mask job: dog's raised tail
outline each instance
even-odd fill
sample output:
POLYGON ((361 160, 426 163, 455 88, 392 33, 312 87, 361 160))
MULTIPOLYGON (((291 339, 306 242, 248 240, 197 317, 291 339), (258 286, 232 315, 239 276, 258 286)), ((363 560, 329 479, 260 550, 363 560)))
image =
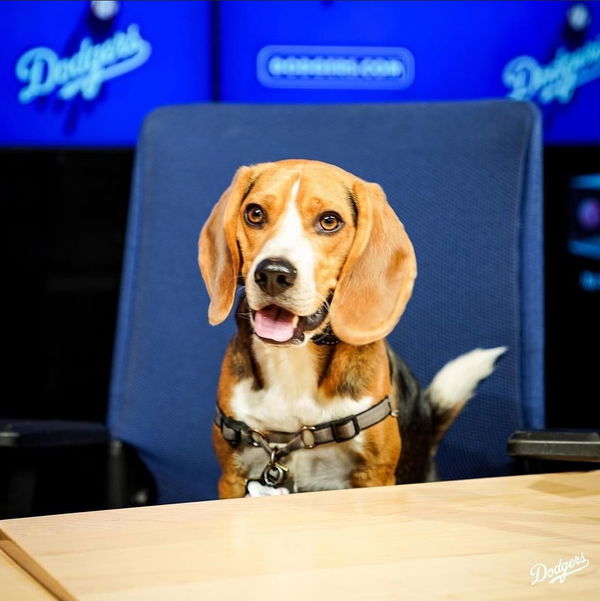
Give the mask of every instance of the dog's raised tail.
POLYGON ((438 442, 450 426, 465 404, 475 393, 479 384, 493 372, 497 360, 508 348, 503 346, 489 349, 475 349, 452 360, 442 367, 440 371, 436 374, 425 392, 432 410, 433 428, 433 448, 437 447, 438 442))

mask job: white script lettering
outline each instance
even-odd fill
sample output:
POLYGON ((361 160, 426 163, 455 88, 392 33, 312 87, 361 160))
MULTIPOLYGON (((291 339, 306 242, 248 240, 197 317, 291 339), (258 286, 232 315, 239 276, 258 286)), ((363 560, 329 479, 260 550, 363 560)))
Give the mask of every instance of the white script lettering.
POLYGON ((576 88, 595 79, 600 77, 600 35, 593 40, 589 40, 586 44, 571 52, 562 47, 557 50, 554 60, 547 65, 540 65, 534 57, 528 56, 520 56, 513 59, 505 66, 502 76, 504 85, 512 90, 507 95, 516 100, 532 100, 537 98, 540 103, 547 104, 555 100, 564 104, 570 101, 576 88))
POLYGON ((589 565, 589 559, 585 557, 583 552, 567 560, 560 559, 556 565, 549 567, 545 564, 540 562, 533 565, 530 570, 530 574, 533 578, 531 585, 536 585, 547 580, 551 584, 557 582, 563 584, 568 576, 584 569, 589 565))
POLYGON ((110 38, 98 44, 93 44, 91 39, 87 37, 82 40, 78 51, 70 57, 61 58, 52 49, 45 47, 38 47, 28 50, 18 59, 15 70, 18 79, 26 83, 19 93, 19 101, 24 105, 38 97, 48 95, 58 88, 58 96, 64 100, 73 99, 79 92, 85 100, 91 100, 97 97, 104 82, 137 68, 147 61, 151 52, 151 44, 141 37, 138 25, 132 23, 125 32, 118 31, 110 38))

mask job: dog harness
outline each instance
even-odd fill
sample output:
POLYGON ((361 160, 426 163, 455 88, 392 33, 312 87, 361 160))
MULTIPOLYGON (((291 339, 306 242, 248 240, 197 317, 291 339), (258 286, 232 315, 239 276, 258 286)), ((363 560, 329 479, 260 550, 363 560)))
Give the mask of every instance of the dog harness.
POLYGON ((242 445, 261 448, 268 454, 268 461, 262 473, 260 483, 270 487, 276 487, 281 485, 287 477, 288 468, 279 461, 294 451, 302 449, 311 449, 324 444, 345 442, 354 438, 362 431, 375 425, 394 413, 390 400, 387 395, 382 401, 358 414, 315 425, 303 426, 295 432, 263 431, 252 428, 245 423, 227 416, 217 404, 215 422, 225 440, 234 448, 242 445))

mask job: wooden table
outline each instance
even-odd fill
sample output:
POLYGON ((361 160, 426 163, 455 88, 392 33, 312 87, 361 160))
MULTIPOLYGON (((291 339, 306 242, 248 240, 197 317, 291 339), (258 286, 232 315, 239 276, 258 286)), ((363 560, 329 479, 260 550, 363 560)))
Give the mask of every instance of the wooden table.
MULTIPOLYGON (((471 480, 304 494, 279 497, 194 503, 0 521, 0 547, 36 579, 50 588, 59 599, 103 600, 276 600, 477 599, 600 599, 600 471, 471 480), (551 584, 551 576, 533 586, 531 568, 537 563, 552 568, 571 559, 571 574, 551 584)), ((0 600, 15 599, 14 584, 0 580, 0 600)))
POLYGON ((13 601, 54 601, 56 598, 34 579, 5 553, 0 550, 0 598, 13 601))

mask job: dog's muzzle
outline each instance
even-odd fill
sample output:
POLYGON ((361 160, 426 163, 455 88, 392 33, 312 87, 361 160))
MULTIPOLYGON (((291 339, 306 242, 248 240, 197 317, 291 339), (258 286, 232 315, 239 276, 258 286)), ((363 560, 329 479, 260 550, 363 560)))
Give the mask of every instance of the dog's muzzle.
POLYGON ((301 344, 305 339, 305 332, 314 331, 322 325, 328 315, 329 302, 325 302, 315 313, 305 316, 298 316, 275 304, 269 305, 259 310, 252 310, 252 321, 254 332, 257 336, 268 343, 279 344, 301 344))
POLYGON ((267 343, 275 344, 296 345, 305 341, 305 333, 315 330, 322 325, 328 314, 329 302, 325 302, 317 311, 309 315, 298 315, 289 310, 288 296, 284 294, 295 285, 298 274, 296 267, 286 259, 278 257, 271 257, 260 261, 254 271, 254 282, 267 298, 273 302, 258 309, 252 309, 252 324, 256 335, 267 343))

